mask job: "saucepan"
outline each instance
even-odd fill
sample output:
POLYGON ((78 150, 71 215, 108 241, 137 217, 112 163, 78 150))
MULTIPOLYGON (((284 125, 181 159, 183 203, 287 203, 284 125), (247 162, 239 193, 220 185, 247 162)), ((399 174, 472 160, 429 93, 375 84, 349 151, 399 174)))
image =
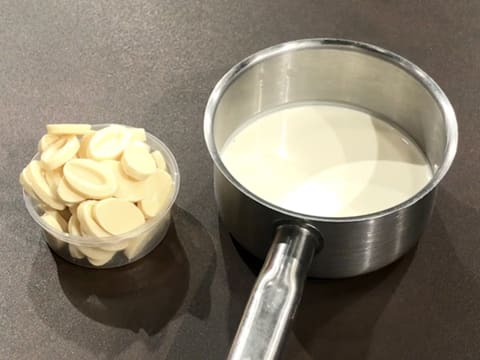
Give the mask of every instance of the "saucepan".
POLYGON ((214 163, 214 188, 219 214, 228 231, 242 246, 257 257, 266 259, 252 292, 229 354, 229 359, 273 359, 278 357, 301 296, 306 276, 318 278, 343 278, 368 273, 392 263, 414 247, 427 224, 433 208, 436 187, 447 172, 454 158, 457 145, 457 125, 454 111, 444 92, 426 73, 409 61, 394 53, 372 45, 356 41, 323 38, 292 41, 268 48, 246 58, 225 74, 215 87, 208 101, 204 119, 204 133, 208 149, 214 163), (359 107, 391 121, 394 125, 407 133, 423 151, 431 167, 433 177, 422 189, 398 205, 365 215, 349 217, 320 217, 291 211, 268 202, 250 191, 230 173, 221 158, 221 151, 227 139, 248 120, 261 113, 286 104, 309 101, 327 101, 359 107))

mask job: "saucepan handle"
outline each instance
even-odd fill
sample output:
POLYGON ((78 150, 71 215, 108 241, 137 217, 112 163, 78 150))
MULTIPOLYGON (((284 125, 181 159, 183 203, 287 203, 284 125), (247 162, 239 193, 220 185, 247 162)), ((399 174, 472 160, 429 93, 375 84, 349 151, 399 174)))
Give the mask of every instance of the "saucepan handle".
POLYGON ((284 341, 302 294, 305 279, 314 255, 319 248, 321 239, 317 231, 308 225, 284 224, 277 228, 274 240, 262 269, 254 286, 231 348, 228 359, 233 360, 267 360, 276 359, 280 353, 284 341))

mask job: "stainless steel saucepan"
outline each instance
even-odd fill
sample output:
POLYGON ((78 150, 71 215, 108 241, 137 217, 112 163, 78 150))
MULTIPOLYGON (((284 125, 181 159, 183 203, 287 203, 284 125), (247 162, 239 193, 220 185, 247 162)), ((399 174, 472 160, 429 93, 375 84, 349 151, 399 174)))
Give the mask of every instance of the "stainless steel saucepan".
POLYGON ((232 235, 251 253, 266 260, 251 295, 229 355, 229 359, 273 359, 277 357, 300 299, 306 276, 326 278, 342 278, 368 273, 393 262, 414 246, 426 226, 432 210, 436 188, 453 161, 457 145, 457 127, 455 113, 448 99, 436 83, 424 72, 412 63, 389 51, 361 42, 336 39, 308 39, 285 43, 263 50, 243 60, 226 73, 213 90, 205 110, 204 127, 206 143, 215 165, 214 176, 215 195, 221 218, 232 235), (285 104, 306 101, 325 101, 357 106, 389 120, 409 134, 421 148, 431 164, 433 176, 430 182, 416 194, 397 206, 363 216, 337 218, 321 217, 293 212, 269 203, 249 191, 232 176, 222 161, 220 152, 228 137, 245 122, 257 114, 285 104))

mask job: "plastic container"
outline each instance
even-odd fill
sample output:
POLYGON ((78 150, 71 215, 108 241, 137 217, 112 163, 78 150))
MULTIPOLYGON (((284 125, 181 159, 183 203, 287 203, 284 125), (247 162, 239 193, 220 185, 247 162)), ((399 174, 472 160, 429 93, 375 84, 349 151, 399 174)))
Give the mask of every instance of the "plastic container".
MULTIPOLYGON (((24 191, 23 195, 26 207, 29 213, 42 230, 44 239, 54 252, 71 263, 90 268, 103 269, 119 267, 135 262, 151 252, 164 238, 168 230, 171 220, 171 209, 178 195, 180 183, 180 176, 177 163, 172 153, 164 143, 150 133, 146 133, 147 138, 146 143, 154 150, 159 150, 164 157, 168 172, 172 177, 174 189, 167 208, 156 216, 148 221, 143 225, 129 232, 120 235, 100 238, 92 236, 76 236, 61 232, 42 221, 41 216, 44 212, 44 205, 24 191), (112 258, 105 262, 105 258, 109 258, 111 253, 112 258), (80 257, 82 253, 90 256, 80 257)), ((98 130, 112 124, 92 125, 93 130, 98 130)), ((40 159, 38 152, 32 160, 40 159)))

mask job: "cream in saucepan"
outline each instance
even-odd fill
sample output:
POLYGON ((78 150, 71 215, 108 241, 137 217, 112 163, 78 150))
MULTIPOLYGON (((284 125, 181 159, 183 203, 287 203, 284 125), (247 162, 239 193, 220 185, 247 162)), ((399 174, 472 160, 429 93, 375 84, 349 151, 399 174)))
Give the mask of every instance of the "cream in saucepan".
POLYGON ((415 143, 403 132, 370 114, 357 109, 332 104, 313 103, 293 105, 260 115, 249 121, 229 138, 222 150, 221 157, 226 167, 235 178, 250 191, 268 202, 289 210, 310 215, 333 217, 342 217, 363 215, 392 207, 408 199, 424 187, 432 177, 431 168, 425 156, 415 143))

